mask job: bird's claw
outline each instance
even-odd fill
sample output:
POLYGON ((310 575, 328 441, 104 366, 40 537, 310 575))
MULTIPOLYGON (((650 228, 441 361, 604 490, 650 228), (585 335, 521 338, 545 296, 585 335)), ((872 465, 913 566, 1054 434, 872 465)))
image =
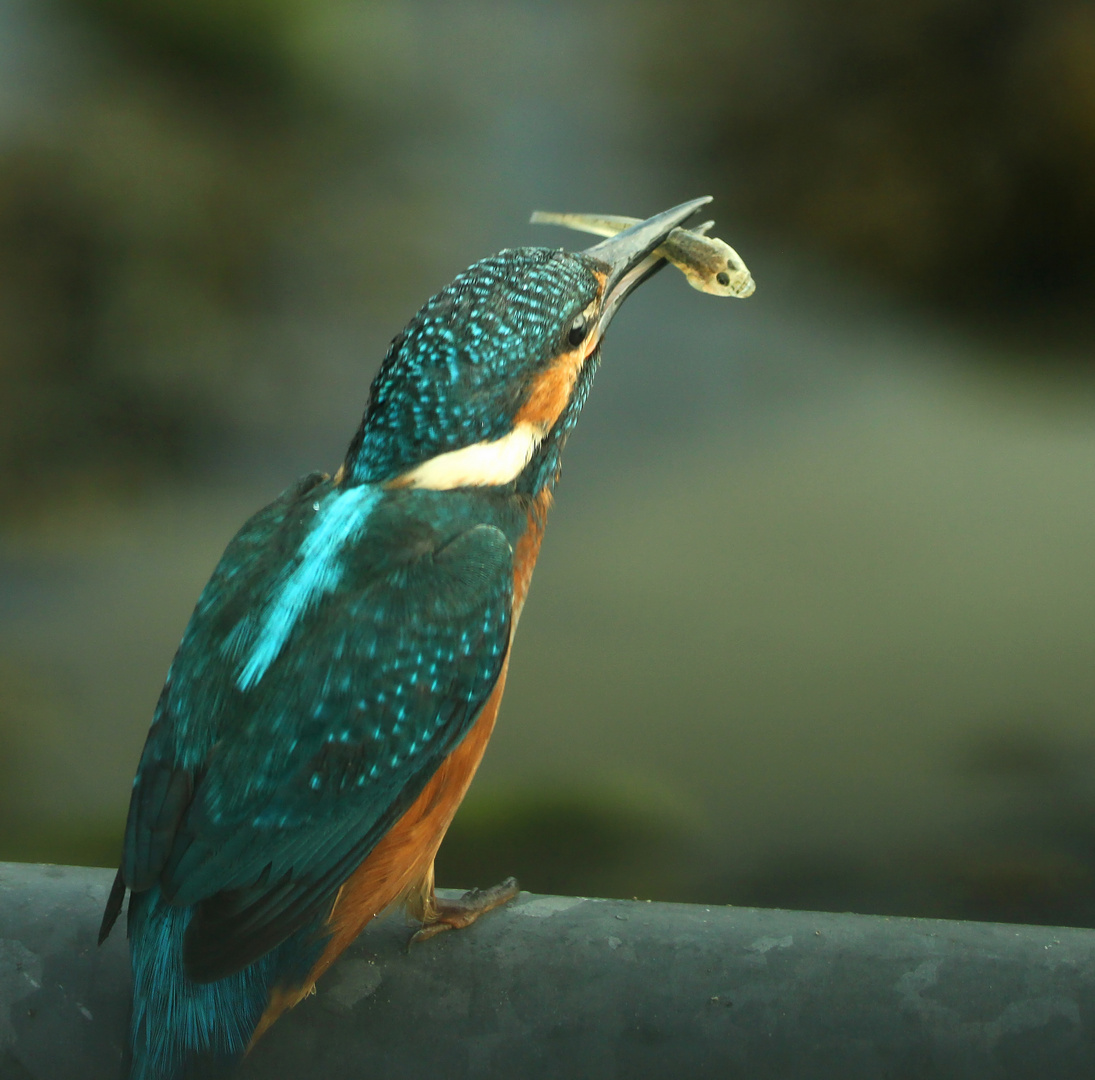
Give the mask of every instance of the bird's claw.
POLYGON ((411 936, 408 946, 427 940, 441 933, 454 929, 462 929, 472 924, 482 915, 516 898, 521 890, 516 878, 510 877, 501 883, 485 890, 471 889, 458 899, 451 900, 434 897, 430 915, 423 923, 422 927, 411 936))

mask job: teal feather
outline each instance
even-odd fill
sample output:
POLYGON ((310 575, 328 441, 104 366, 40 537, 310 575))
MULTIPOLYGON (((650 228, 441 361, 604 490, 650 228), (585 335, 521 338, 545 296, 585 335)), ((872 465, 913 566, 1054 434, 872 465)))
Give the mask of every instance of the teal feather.
POLYGON ((130 1041, 130 1080, 178 1080, 188 1073, 200 1075, 219 1064, 229 1064, 243 1055, 275 983, 294 978, 304 979, 321 951, 326 939, 312 926, 303 928, 255 962, 225 978, 205 984, 189 978, 183 960, 183 941, 193 912, 167 903, 157 887, 131 895, 128 922, 134 983, 130 1041))

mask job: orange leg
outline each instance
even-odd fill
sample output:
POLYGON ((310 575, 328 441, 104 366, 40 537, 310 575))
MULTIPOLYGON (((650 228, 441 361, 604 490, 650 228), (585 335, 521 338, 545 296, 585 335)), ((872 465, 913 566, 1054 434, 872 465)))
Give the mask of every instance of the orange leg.
POLYGON ((510 901, 518 896, 520 888, 515 878, 509 877, 501 883, 485 890, 473 889, 457 899, 451 900, 437 897, 434 886, 434 870, 432 864, 420 887, 407 901, 407 911, 424 925, 411 937, 409 945, 424 941, 448 930, 465 928, 473 923, 482 915, 510 901))

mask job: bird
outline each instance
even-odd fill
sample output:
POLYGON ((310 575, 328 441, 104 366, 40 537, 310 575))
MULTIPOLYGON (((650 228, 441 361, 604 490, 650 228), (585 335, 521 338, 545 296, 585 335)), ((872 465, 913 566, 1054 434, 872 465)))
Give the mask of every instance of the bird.
POLYGON ((107 902, 99 939, 105 941, 129 896, 127 925, 133 987, 127 1066, 131 1080, 171 1080, 236 1063, 278 1017, 313 991, 316 981, 374 916, 401 903, 421 925, 415 940, 466 925, 519 893, 515 880, 452 901, 435 894, 433 859, 484 753, 498 714, 513 640, 560 473, 562 451, 590 391, 606 329, 625 297, 666 263, 656 250, 669 234, 711 200, 704 196, 655 215, 581 252, 523 246, 477 261, 428 301, 394 338, 371 385, 363 419, 337 472, 307 474, 251 517, 231 540, 196 603, 158 699, 133 784, 119 869, 107 902))

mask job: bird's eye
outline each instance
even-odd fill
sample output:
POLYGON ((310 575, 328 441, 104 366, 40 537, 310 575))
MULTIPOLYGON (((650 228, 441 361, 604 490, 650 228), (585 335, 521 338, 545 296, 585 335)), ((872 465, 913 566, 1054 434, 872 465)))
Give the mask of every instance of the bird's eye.
POLYGON ((571 346, 577 346, 583 341, 586 336, 588 328, 586 316, 580 313, 572 322, 568 334, 568 341, 571 346))

